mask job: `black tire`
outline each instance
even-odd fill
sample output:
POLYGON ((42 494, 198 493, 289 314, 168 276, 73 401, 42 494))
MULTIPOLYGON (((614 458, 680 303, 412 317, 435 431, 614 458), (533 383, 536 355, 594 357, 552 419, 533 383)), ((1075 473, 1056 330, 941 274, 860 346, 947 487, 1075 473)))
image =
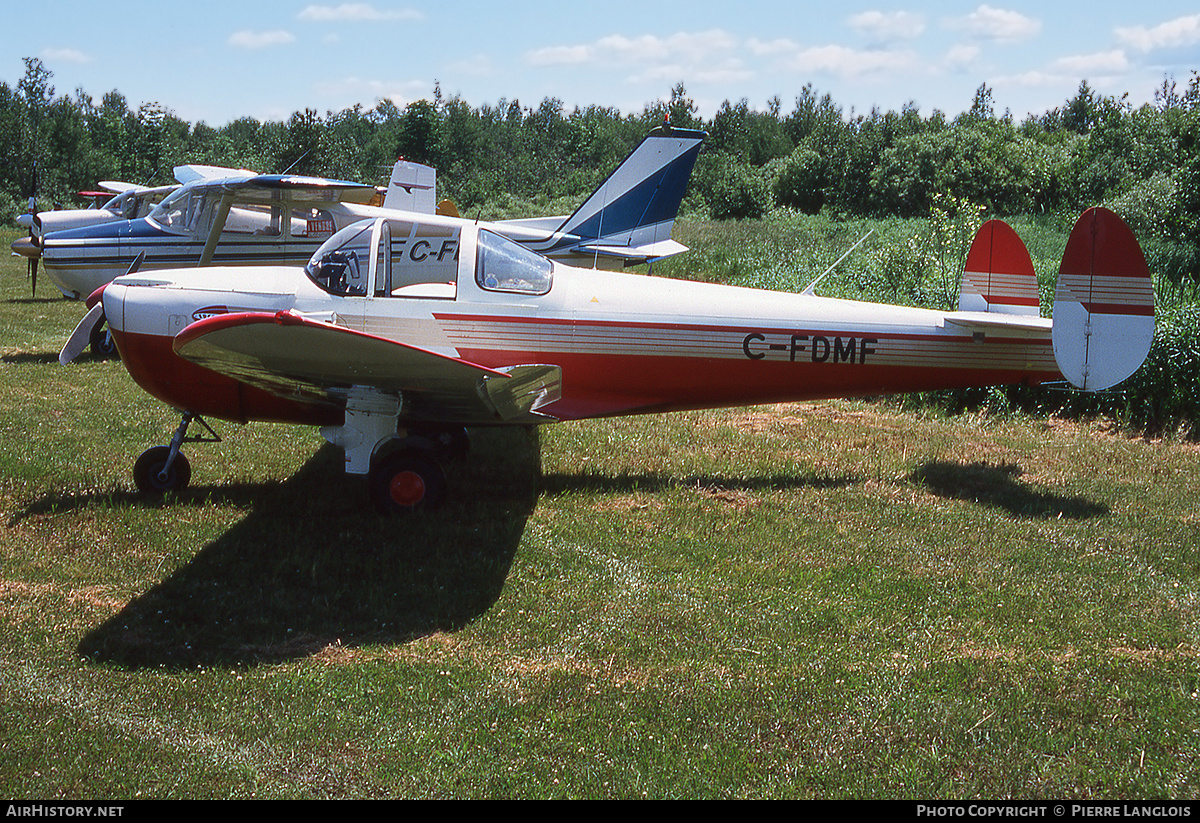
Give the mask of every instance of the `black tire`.
POLYGON ((369 484, 372 501, 378 513, 386 515, 433 510, 441 505, 446 496, 446 483, 444 473, 437 463, 424 454, 408 449, 385 456, 372 471, 369 484))
POLYGON ((90 351, 99 359, 110 359, 119 357, 115 343, 106 322, 102 319, 92 330, 89 337, 90 351))
POLYGON ((140 455, 135 464, 133 471, 135 485, 143 493, 160 495, 170 491, 179 491, 186 487, 190 481, 191 471, 190 464, 182 452, 177 455, 168 473, 163 477, 162 470, 166 463, 171 449, 167 446, 157 446, 148 449, 140 455))

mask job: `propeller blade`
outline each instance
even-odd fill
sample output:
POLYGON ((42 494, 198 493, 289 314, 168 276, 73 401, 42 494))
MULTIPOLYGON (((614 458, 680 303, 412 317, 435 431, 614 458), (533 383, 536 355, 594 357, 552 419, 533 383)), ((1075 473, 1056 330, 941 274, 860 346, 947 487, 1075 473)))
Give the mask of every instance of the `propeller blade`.
POLYGON ((74 360, 89 345, 92 331, 103 318, 104 311, 102 302, 97 302, 87 313, 77 326, 59 354, 59 364, 66 365, 74 360))

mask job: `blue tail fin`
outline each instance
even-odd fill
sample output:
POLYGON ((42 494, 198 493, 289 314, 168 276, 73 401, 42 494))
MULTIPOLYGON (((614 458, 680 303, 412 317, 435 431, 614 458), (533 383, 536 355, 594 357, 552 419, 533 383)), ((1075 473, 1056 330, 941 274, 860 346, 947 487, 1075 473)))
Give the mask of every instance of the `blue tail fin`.
POLYGON ((607 246, 644 246, 668 240, 702 143, 706 135, 704 131, 661 127, 652 131, 626 159, 562 225, 558 232, 607 246))

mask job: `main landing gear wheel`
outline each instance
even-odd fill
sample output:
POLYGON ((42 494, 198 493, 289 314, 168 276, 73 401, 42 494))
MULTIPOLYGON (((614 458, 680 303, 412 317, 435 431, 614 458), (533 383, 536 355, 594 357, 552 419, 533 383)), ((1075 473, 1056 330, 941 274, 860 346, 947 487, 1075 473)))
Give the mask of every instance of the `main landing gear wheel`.
POLYGON ((178 491, 186 487, 190 480, 191 470, 189 462, 182 453, 178 452, 168 468, 167 465, 171 450, 170 446, 157 446, 148 449, 140 455, 133 469, 135 486, 143 493, 162 494, 171 491, 178 491))
POLYGON ((372 501, 380 514, 394 514, 435 509, 445 500, 446 482, 443 471, 435 461, 416 451, 399 451, 391 454, 381 460, 372 470, 369 482, 372 501))

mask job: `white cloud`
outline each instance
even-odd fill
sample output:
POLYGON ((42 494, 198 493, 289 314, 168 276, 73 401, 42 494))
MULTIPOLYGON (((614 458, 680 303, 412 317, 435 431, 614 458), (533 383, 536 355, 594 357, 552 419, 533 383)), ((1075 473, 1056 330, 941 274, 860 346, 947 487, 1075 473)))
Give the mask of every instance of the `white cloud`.
POLYGON ((799 50, 788 62, 788 67, 797 72, 822 72, 843 77, 856 77, 883 72, 914 71, 919 69, 920 62, 914 52, 903 50, 865 50, 836 45, 827 45, 799 50))
POLYGON ((42 49, 40 55, 44 60, 69 63, 84 64, 92 61, 91 56, 79 50, 70 48, 51 48, 42 49))
POLYGON ((278 30, 258 32, 245 30, 233 33, 228 39, 228 44, 240 48, 257 49, 288 44, 294 42, 295 38, 291 33, 285 30, 278 30))
POLYGON ((950 48, 947 52, 944 59, 946 66, 952 70, 961 70, 967 68, 977 60, 982 50, 977 45, 958 44, 950 48))
POLYGON ((1146 52, 1158 49, 1194 45, 1200 42, 1200 14, 1173 19, 1152 28, 1141 26, 1115 28, 1115 33, 1118 41, 1139 51, 1146 52))
POLYGON ((1130 64, 1123 50, 1111 50, 1111 51, 1082 55, 1065 56, 1055 60, 1053 65, 1056 70, 1073 76, 1084 77, 1095 74, 1112 74, 1126 71, 1130 68, 1130 64))
POLYGON ((414 80, 406 81, 385 81, 351 76, 335 80, 322 81, 313 85, 314 91, 326 98, 341 100, 360 100, 364 98, 376 100, 387 99, 399 106, 403 106, 421 96, 427 89, 427 84, 423 81, 414 80))
POLYGON ((530 64, 538 66, 575 65, 591 62, 595 55, 595 47, 588 45, 576 45, 574 46, 550 46, 527 53, 525 58, 530 64))
POLYGON ((903 11, 890 12, 868 11, 853 15, 849 20, 849 25, 856 31, 874 43, 886 43, 901 40, 911 40, 920 36, 925 31, 925 22, 922 15, 903 11))
POLYGON ((700 32, 681 32, 665 37, 650 35, 635 36, 610 35, 588 44, 550 46, 527 52, 524 57, 527 63, 537 66, 569 66, 596 65, 629 67, 638 80, 648 76, 657 79, 661 75, 704 77, 745 76, 735 55, 739 43, 734 37, 719 29, 700 32))
POLYGON ((302 20, 318 22, 370 22, 404 20, 424 20, 424 15, 417 10, 409 8, 390 10, 381 10, 368 3, 344 3, 336 6, 324 5, 309 5, 298 13, 297 18, 302 20))
POLYGON ((780 38, 769 41, 763 41, 756 38, 752 38, 747 41, 747 46, 754 56, 770 56, 775 54, 795 52, 801 48, 799 44, 789 38, 780 38))
POLYGON ((1013 42, 1027 40, 1037 35, 1041 29, 1041 21, 1010 10, 996 8, 983 4, 974 11, 963 17, 950 19, 945 23, 950 28, 963 31, 974 39, 1001 42, 1013 42))

